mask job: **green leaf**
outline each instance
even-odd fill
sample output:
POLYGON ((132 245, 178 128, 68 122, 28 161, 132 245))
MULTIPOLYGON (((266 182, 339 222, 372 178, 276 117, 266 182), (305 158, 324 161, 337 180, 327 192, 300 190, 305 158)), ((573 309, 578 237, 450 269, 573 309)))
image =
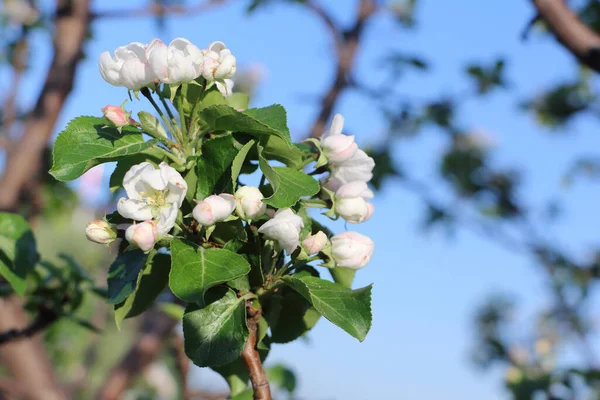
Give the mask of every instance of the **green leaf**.
POLYGON ((264 306, 264 317, 268 321, 271 331, 271 338, 273 343, 288 343, 298 338, 314 327, 318 318, 314 318, 314 314, 306 315, 311 306, 310 302, 301 295, 290 288, 284 288, 277 293, 270 294, 260 299, 264 306))
POLYGON ((68 181, 76 179, 91 168, 99 164, 117 160, 121 157, 141 152, 155 144, 157 140, 144 141, 143 137, 138 130, 132 127, 124 127, 121 134, 116 128, 106 126, 106 119, 87 116, 74 118, 58 136, 53 149, 53 165, 50 172, 53 177, 60 181, 68 181))
POLYGON ((115 320, 119 330, 123 319, 134 317, 142 313, 152 306, 155 300, 165 288, 168 282, 171 261, 169 255, 165 254, 156 254, 153 258, 148 258, 143 270, 138 276, 137 283, 134 291, 129 295, 125 301, 115 306, 115 320))
POLYGON ((287 208, 296 204, 302 197, 315 195, 320 189, 320 185, 315 179, 301 171, 285 167, 271 167, 265 158, 262 153, 262 148, 259 144, 259 162, 260 168, 272 187, 274 192, 273 195, 263 200, 264 203, 271 205, 276 208, 287 208))
POLYGON ((248 238, 246 230, 241 219, 234 219, 236 220, 226 221, 220 222, 215 225, 215 229, 211 235, 211 238, 217 238, 226 243, 230 241, 235 240, 241 242, 247 242, 248 238))
POLYGON ((185 312, 185 308, 182 306, 178 304, 172 303, 161 303, 157 306, 162 312, 174 319, 179 321, 182 320, 183 316, 185 312))
POLYGON ((203 302, 205 292, 212 287, 250 273, 250 266, 243 256, 224 249, 212 248, 206 249, 195 244, 176 239, 171 242, 172 264, 169 280, 169 285, 174 294, 182 300, 190 302, 203 302))
POLYGON ((351 288, 354 278, 356 274, 356 270, 349 268, 336 267, 328 269, 334 281, 348 288, 351 288))
POLYGON ((291 394, 295 391, 297 384, 297 380, 295 375, 293 371, 281 364, 277 364, 277 365, 267 368, 265 372, 266 372, 269 382, 277 387, 285 390, 291 394))
POLYGON ((239 358, 245 344, 248 339, 249 332, 246 323, 246 303, 245 298, 238 298, 232 290, 228 289, 224 296, 200 309, 188 308, 183 318, 184 345, 187 356, 197 365, 201 367, 210 367, 224 365, 232 362, 239 358))
POLYGON ((231 169, 232 173, 232 183, 234 190, 237 184, 237 180, 241 171, 246 158, 249 152, 255 143, 255 141, 251 140, 243 146, 235 157, 232 163, 231 169))
POLYGON ((265 158, 279 161, 291 168, 296 169, 302 168, 303 164, 303 154, 301 150, 294 145, 290 145, 288 141, 276 136, 270 136, 264 145, 262 154, 265 158))
POLYGON ((114 192, 122 187, 124 176, 129 170, 133 166, 143 162, 149 162, 156 166, 157 166, 162 162, 164 158, 158 150, 150 148, 142 152, 121 158, 119 160, 115 169, 110 177, 109 184, 110 191, 114 192))
POLYGON ((228 105, 236 109, 246 109, 248 108, 249 100, 249 96, 245 93, 239 92, 237 92, 230 95, 226 100, 228 105))
POLYGON ((0 212, 0 275, 6 279, 16 293, 23 295, 26 289, 26 279, 27 275, 35 266, 39 259, 36 247, 36 242, 30 227, 26 220, 21 216, 16 214, 0 212))
POLYGON ((216 367, 212 367, 213 370, 223 376, 229 385, 231 398, 234 398, 245 392, 248 387, 249 374, 247 369, 241 358, 227 364, 216 367))
POLYGON ((287 119, 285 109, 280 105, 273 105, 268 107, 248 109, 242 112, 240 112, 230 106, 222 105, 216 105, 202 109, 199 113, 200 117, 205 122, 214 130, 218 130, 236 132, 241 132, 261 137, 267 135, 273 135, 277 136, 291 144, 291 139, 289 131, 287 127, 287 119))
POLYGON ((134 250, 119 254, 115 260, 111 265, 108 272, 107 282, 108 288, 108 304, 118 304, 123 302, 135 290, 139 274, 146 263, 147 256, 142 250, 134 250))
POLYGON ((282 278, 286 284, 306 298, 321 315, 360 341, 364 340, 371 326, 372 319, 371 308, 371 293, 372 285, 356 290, 351 290, 339 284, 330 282, 313 276, 303 276, 299 278, 292 276, 286 276, 282 278))
POLYGON ((196 198, 202 200, 211 194, 224 192, 230 184, 231 170, 232 163, 238 151, 234 146, 234 142, 231 135, 222 135, 206 141, 202 147, 202 155, 198 157, 196 172, 197 177, 196 198))

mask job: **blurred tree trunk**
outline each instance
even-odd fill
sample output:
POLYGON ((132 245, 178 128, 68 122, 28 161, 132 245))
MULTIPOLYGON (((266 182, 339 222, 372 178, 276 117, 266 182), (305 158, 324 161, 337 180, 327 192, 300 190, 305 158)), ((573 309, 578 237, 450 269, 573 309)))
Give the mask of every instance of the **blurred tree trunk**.
MULTIPOLYGON (((77 66, 82 56, 82 49, 89 27, 89 0, 57 0, 54 29, 53 46, 53 58, 44 84, 34 109, 26 119, 24 133, 7 150, 7 159, 3 174, 0 178, 0 210, 17 211, 23 193, 43 176, 42 158, 66 99, 72 89, 77 66)), ((35 400, 59 400, 68 398, 53 373, 52 366, 39 336, 33 338, 20 340, 0 346, 0 359, 25 391, 25 398, 35 400)), ((26 327, 29 321, 23 309, 22 299, 14 296, 0 300, 0 331, 26 327)))

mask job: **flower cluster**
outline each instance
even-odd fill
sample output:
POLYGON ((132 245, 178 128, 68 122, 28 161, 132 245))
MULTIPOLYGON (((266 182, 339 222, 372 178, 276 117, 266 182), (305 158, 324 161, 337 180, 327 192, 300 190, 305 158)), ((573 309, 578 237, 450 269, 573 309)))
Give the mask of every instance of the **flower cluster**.
POLYGON ((206 89, 215 85, 223 95, 228 96, 232 93, 233 83, 231 79, 236 70, 236 59, 222 42, 213 42, 207 49, 201 50, 185 38, 176 38, 168 45, 157 39, 152 40, 149 44, 134 42, 116 49, 113 56, 108 52, 101 53, 99 61, 99 69, 104 80, 114 86, 123 86, 131 90, 138 90, 156 83, 162 83, 170 85, 178 85, 193 81, 202 76, 207 82, 206 89))

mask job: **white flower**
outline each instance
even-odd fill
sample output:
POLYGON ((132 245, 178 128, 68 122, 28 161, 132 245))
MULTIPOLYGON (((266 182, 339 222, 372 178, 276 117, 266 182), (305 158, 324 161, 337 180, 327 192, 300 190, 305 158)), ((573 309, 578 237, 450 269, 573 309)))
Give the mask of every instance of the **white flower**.
POLYGON ((149 161, 132 166, 125 175, 123 183, 128 199, 122 198, 118 201, 117 210, 124 217, 139 221, 145 221, 158 218, 157 227, 160 235, 165 235, 174 225, 179 207, 181 207, 187 191, 187 183, 177 171, 164 162, 160 164, 157 170, 149 161))
POLYGON ((125 235, 126 240, 131 244, 146 252, 152 249, 158 238, 157 225, 154 221, 145 221, 138 224, 134 224, 127 228, 125 235))
POLYGON ((374 210, 374 206, 366 201, 373 198, 373 193, 364 181, 353 181, 343 185, 336 191, 335 198, 336 201, 335 208, 336 213, 347 221, 353 223, 360 223, 367 220, 371 217, 374 210))
POLYGON ((297 217, 291 209, 287 208, 278 210, 272 219, 263 224, 257 231, 272 239, 278 241, 279 244, 286 252, 289 255, 297 248, 300 236, 300 230, 305 226, 302 220, 298 215, 297 217))
POLYGON ((154 81, 155 75, 150 67, 145 54, 145 45, 138 42, 133 42, 127 45, 117 48, 113 56, 108 52, 104 52, 100 55, 99 62, 100 73, 105 81, 114 86, 124 86, 131 90, 138 90, 146 86, 154 81))
POLYGON ((193 210, 193 217, 200 225, 207 226, 211 226, 218 222, 222 221, 231 215, 235 208, 236 204, 234 196, 230 194, 222 194, 218 195, 213 195, 209 196, 197 204, 193 210))
POLYGON ((354 181, 362 181, 367 182, 371 180, 373 176, 372 172, 375 165, 373 158, 369 157, 363 150, 358 149, 356 153, 349 159, 341 163, 332 165, 331 170, 330 179, 334 179, 337 183, 346 183, 354 181))
POLYGON ((201 50, 186 39, 182 38, 176 38, 167 46, 159 39, 152 40, 148 45, 145 53, 151 68, 153 72, 160 82, 171 84, 177 84, 192 81, 202 74, 203 56, 201 50))
POLYGON ((266 210, 266 205, 262 201, 264 197, 258 188, 253 186, 243 186, 236 191, 234 195, 236 202, 236 210, 239 217, 245 220, 255 220, 265 214, 266 210))
POLYGON ((225 96, 231 95, 233 86, 233 81, 230 79, 234 74, 236 70, 236 60, 229 49, 227 49, 224 43, 216 41, 212 43, 208 48, 202 52, 204 56, 204 60, 202 75, 208 82, 207 89, 215 84, 220 92, 225 96))
POLYGON ((321 142, 321 146, 324 154, 332 164, 338 164, 348 160, 357 152, 358 148, 357 144, 354 141, 354 136, 343 135, 341 132, 343 128, 344 120, 341 114, 336 114, 329 129, 324 136, 321 142))
POLYGON ((325 248, 326 244, 327 246, 328 239, 325 233, 319 230, 317 233, 308 237, 302 241, 302 246, 309 255, 313 255, 318 253, 325 248))
POLYGON ((338 267, 343 267, 355 269, 360 269, 367 265, 371 258, 374 248, 374 243, 369 237, 358 233, 350 231, 336 235, 331 238, 332 248, 332 255, 335 262, 338 267))
POLYGON ((116 239, 117 235, 111 224, 103 220, 95 220, 88 223, 85 231, 87 239, 93 242, 101 244, 108 244, 112 242, 116 239))

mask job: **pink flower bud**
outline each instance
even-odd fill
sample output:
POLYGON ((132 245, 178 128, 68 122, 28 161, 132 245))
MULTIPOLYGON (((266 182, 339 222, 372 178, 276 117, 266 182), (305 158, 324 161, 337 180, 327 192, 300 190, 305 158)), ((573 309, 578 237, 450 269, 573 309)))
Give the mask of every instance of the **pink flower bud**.
POLYGON ((151 220, 149 221, 145 221, 141 223, 131 225, 125 232, 125 237, 129 243, 139 248, 145 252, 150 251, 154 246, 157 240, 157 230, 156 223, 151 220))
POLYGON ((369 237, 358 233, 350 231, 336 235, 331 239, 332 247, 332 256, 338 267, 344 267, 354 269, 360 269, 367 265, 371 258, 374 248, 374 243, 369 237))
POLYGON ((120 107, 111 105, 107 105, 107 106, 101 109, 105 118, 109 120, 112 125, 116 127, 119 131, 125 126, 130 125, 134 125, 137 123, 130 117, 131 113, 124 111, 123 105, 120 107))
POLYGON ((93 242, 101 244, 108 244, 112 242, 116 239, 117 235, 116 231, 112 227, 112 225, 107 222, 103 220, 95 220, 88 223, 86 227, 86 235, 87 239, 93 242))
POLYGON ((368 187, 365 181, 354 181, 345 184, 338 188, 335 195, 336 202, 335 207, 336 213, 350 223, 359 223, 367 221, 372 215, 374 210, 374 206, 366 201, 367 200, 373 198, 373 193, 368 187))
POLYGON ((309 255, 313 255, 319 253, 327 245, 328 239, 325 233, 319 230, 317 233, 308 237, 302 241, 302 245, 305 250, 309 255))
POLYGON ((197 204, 192 213, 194 218, 200 225, 207 226, 211 226, 218 222, 222 221, 231 215, 234 210, 236 205, 236 201, 233 195, 229 194, 222 194, 218 195, 212 195, 197 204))
POLYGON ((354 141, 354 136, 349 136, 341 134, 329 136, 322 140, 322 146, 323 152, 332 164, 338 164, 348 160, 354 156, 358 150, 358 146, 354 141))

